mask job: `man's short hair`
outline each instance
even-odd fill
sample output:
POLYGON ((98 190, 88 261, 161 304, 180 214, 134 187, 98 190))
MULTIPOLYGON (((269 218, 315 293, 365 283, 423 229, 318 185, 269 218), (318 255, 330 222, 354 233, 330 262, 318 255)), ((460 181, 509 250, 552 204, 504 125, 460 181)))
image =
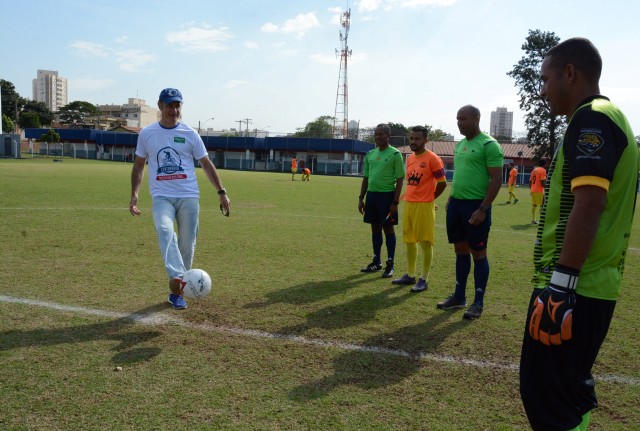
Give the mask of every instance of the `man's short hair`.
POLYGON ((415 126, 411 128, 411 131, 415 132, 419 132, 422 133, 423 137, 427 138, 428 136, 428 132, 429 132, 427 128, 423 126, 415 126))
POLYGON ((468 104, 459 109, 462 110, 466 110, 470 112, 472 116, 479 118, 481 117, 481 115, 480 111, 476 106, 468 104))
POLYGON ((598 50, 591 41, 585 38, 576 37, 564 41, 555 46, 548 51, 545 56, 550 58, 550 65, 552 69, 560 70, 570 63, 578 70, 593 84, 598 83, 601 75, 602 67, 602 59, 598 50))
POLYGON ((538 161, 538 166, 543 167, 546 165, 546 160, 542 158, 538 161))
POLYGON ((376 129, 380 128, 381 129, 385 132, 387 136, 390 136, 390 127, 388 124, 384 123, 381 123, 376 126, 376 129))

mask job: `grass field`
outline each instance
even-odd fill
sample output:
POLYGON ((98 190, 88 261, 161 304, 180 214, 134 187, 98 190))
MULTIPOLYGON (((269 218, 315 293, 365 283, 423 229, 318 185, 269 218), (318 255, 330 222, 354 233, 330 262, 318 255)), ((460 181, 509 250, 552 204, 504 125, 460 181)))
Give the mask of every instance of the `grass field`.
MULTIPOLYGON (((443 208, 448 189, 440 199, 435 254, 429 290, 418 295, 359 269, 371 260, 370 233, 357 211, 360 178, 311 176, 311 182, 291 181, 290 174, 220 171, 232 203, 231 218, 221 217, 215 192, 198 171, 202 191, 200 235, 194 265, 210 273, 215 291, 203 302, 190 301, 188 311, 173 311, 166 303, 166 276, 157 247, 146 180, 140 200, 143 216, 134 218, 128 213, 131 164, 67 159, 58 164, 49 159, 0 160, 0 281, 0 399, 0 430, 527 430, 527 422, 519 399, 517 366, 532 272, 531 256, 535 228, 530 226, 530 201, 526 189, 516 189, 520 203, 505 206, 506 189, 502 190, 494 207, 489 249, 491 273, 483 317, 475 322, 462 321, 462 313, 436 310, 435 304, 453 291, 455 255, 446 241, 443 208)), ((640 345, 637 304, 640 299, 640 223, 634 223, 622 294, 610 332, 594 369, 600 405, 593 415, 590 430, 640 430, 640 345)), ((406 266, 404 246, 399 238, 395 271, 401 275, 406 266)))

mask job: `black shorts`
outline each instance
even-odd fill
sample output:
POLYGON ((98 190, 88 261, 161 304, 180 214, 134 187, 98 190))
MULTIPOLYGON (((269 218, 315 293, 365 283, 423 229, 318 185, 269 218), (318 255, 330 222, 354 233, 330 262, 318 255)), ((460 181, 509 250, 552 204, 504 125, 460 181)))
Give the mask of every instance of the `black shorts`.
POLYGON ((398 225, 398 212, 396 211, 390 214, 390 208, 393 203, 395 195, 395 192, 367 192, 364 211, 364 222, 369 224, 392 225, 398 225))
POLYGON ((583 415, 598 406, 595 391, 595 385, 591 370, 603 341, 608 331, 616 303, 615 301, 599 300, 576 295, 576 304, 572 313, 572 339, 557 346, 547 346, 531 338, 528 331, 532 303, 541 291, 535 288, 530 300, 520 361, 520 391, 526 413, 533 430, 563 431, 575 428, 581 423, 583 415))
POLYGON ((476 226, 468 223, 472 213, 480 207, 482 200, 466 200, 450 198, 447 206, 446 215, 446 223, 448 242, 454 244, 454 243, 467 242, 470 248, 477 251, 486 250, 488 239, 491 223, 491 207, 487 210, 484 222, 476 226))

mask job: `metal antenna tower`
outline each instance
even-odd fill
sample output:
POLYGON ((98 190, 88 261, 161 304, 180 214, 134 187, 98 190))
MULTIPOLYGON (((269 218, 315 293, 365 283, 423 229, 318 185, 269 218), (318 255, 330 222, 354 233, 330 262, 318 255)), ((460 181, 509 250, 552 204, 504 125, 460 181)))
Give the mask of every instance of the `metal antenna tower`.
POLYGON ((337 138, 342 138, 347 139, 349 135, 348 130, 348 89, 347 68, 348 58, 351 57, 352 53, 348 46, 348 35, 350 27, 350 8, 341 14, 341 28, 339 35, 341 43, 341 48, 339 52, 336 48, 336 55, 340 54, 340 66, 337 90, 333 128, 333 136, 337 138))

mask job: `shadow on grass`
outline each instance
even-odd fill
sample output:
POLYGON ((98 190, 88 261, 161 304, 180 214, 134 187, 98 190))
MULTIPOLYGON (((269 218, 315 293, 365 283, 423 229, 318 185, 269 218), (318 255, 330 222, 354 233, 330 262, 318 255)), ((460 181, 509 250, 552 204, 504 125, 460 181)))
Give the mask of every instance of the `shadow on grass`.
POLYGON ((278 333, 302 335, 305 331, 315 327, 329 330, 348 327, 362 324, 376 317, 376 311, 396 306, 400 304, 409 298, 412 294, 406 289, 405 294, 392 296, 397 292, 405 290, 406 286, 395 286, 366 296, 356 298, 350 301, 336 305, 323 308, 311 313, 307 314, 307 319, 305 323, 282 328, 278 333))
POLYGON ((403 328, 393 332, 377 335, 364 342, 363 347, 371 346, 370 351, 354 350, 339 354, 334 361, 334 374, 296 387, 289 392, 289 398, 295 401, 303 402, 317 399, 325 396, 341 386, 357 386, 366 390, 396 384, 416 373, 421 368, 420 354, 432 352, 452 333, 471 323, 460 320, 460 313, 452 312, 438 312, 423 323, 403 328))
POLYGON ((0 332, 0 351, 29 347, 48 346, 62 344, 71 344, 98 341, 119 341, 118 345, 113 348, 117 353, 111 358, 115 364, 132 364, 149 360, 161 353, 161 349, 154 347, 143 348, 135 346, 158 337, 163 334, 158 331, 142 331, 128 332, 128 328, 135 323, 134 319, 154 314, 167 309, 167 303, 160 303, 133 313, 129 316, 106 322, 80 326, 71 326, 63 328, 37 329, 21 331, 6 331, 0 332))
POLYGON ((294 286, 288 288, 270 292, 265 295, 265 300, 246 304, 243 308, 264 308, 274 304, 283 303, 296 305, 307 304, 326 299, 338 294, 342 294, 347 290, 372 281, 369 274, 359 273, 342 279, 321 281, 313 281, 294 286))

